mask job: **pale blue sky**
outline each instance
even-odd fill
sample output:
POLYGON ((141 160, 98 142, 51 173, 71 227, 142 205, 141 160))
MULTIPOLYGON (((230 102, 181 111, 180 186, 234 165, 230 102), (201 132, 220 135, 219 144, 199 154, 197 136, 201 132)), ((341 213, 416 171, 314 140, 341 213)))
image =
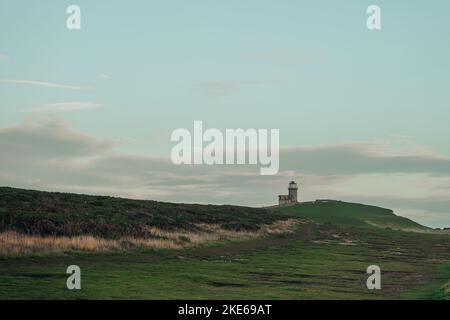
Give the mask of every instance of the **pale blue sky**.
MULTIPOLYGON (((311 147, 340 145, 344 143, 410 144, 407 154, 431 154, 435 157, 450 157, 449 127, 450 89, 450 24, 449 19, 450 1, 370 1, 352 0, 284 1, 264 0, 120 1, 0 0, 0 128, 16 126, 28 119, 37 120, 50 117, 66 122, 74 130, 102 139, 127 141, 115 150, 131 155, 168 157, 172 145, 169 139, 171 131, 180 127, 191 128, 194 120, 203 120, 206 127, 229 128, 280 128, 283 147, 311 147), (54 104, 75 103, 102 104, 102 107, 60 112, 30 112, 26 110, 54 104), (66 9, 69 4, 78 4, 82 11, 82 31, 70 31, 65 28, 66 9), (382 12, 382 31, 369 31, 366 27, 366 7, 371 4, 380 5, 382 12), (82 87, 78 90, 13 83, 8 80, 40 81, 82 87)), ((422 178, 429 191, 440 186, 440 199, 450 200, 448 181, 427 184, 427 178, 422 178)), ((43 189, 57 188, 53 184, 43 185, 43 189)), ((232 196, 216 201, 231 202, 232 196)), ((342 196, 334 190, 329 197, 342 196)), ((425 170, 432 180, 435 173, 425 170)), ((295 174, 307 174, 300 169, 295 174)), ((349 187, 343 197, 351 193, 349 187)))

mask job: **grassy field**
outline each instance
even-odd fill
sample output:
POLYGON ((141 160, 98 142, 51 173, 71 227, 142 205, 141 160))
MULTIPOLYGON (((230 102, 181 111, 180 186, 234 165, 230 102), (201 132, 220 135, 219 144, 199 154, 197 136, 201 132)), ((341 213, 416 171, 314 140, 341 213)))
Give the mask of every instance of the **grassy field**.
POLYGON ((130 252, 116 252, 92 253, 71 251, 56 255, 7 257, 0 258, 0 298, 7 299, 180 299, 450 299, 450 236, 436 233, 407 219, 396 216, 389 210, 375 207, 336 201, 319 201, 273 210, 267 215, 274 219, 301 219, 294 232, 266 236, 243 240, 218 240, 190 248, 169 250, 165 249, 146 249, 130 252), (66 287, 66 267, 73 264, 79 265, 82 273, 82 290, 70 292, 66 287), (366 289, 366 267, 374 264, 379 265, 382 271, 382 289, 373 291, 366 289))

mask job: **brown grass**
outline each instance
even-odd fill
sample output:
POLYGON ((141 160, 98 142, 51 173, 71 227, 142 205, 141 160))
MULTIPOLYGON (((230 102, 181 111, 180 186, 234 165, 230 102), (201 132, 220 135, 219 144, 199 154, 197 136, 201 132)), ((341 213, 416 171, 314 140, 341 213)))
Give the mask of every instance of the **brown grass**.
POLYGON ((303 221, 295 219, 289 219, 289 220, 279 221, 269 225, 263 225, 258 231, 236 231, 224 229, 218 225, 202 224, 197 225, 198 231, 194 232, 185 230, 167 231, 154 227, 147 228, 148 237, 144 238, 125 237, 117 240, 100 238, 89 235, 78 236, 74 237, 60 236, 45 236, 21 234, 13 231, 0 232, 0 256, 5 256, 31 254, 43 255, 73 251, 99 252, 110 251, 118 251, 135 250, 141 248, 151 248, 180 249, 195 246, 214 241, 227 240, 248 239, 271 235, 288 233, 292 232, 294 227, 303 221))

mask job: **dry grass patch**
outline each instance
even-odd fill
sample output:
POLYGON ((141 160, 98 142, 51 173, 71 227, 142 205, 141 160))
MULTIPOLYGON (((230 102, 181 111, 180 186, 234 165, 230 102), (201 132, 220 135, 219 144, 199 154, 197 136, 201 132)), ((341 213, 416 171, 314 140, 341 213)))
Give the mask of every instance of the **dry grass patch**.
POLYGON ((239 231, 224 229, 218 225, 208 224, 196 224, 197 230, 191 231, 180 229, 173 231, 169 231, 154 227, 149 227, 145 230, 147 234, 146 238, 125 237, 118 239, 108 239, 96 237, 90 235, 76 236, 72 237, 66 236, 51 236, 29 235, 19 233, 12 231, 0 232, 0 255, 5 256, 32 254, 45 254, 60 253, 72 251, 100 252, 111 251, 120 251, 133 250, 141 248, 151 248, 178 249, 191 247, 214 241, 227 240, 250 239, 270 235, 291 233, 296 225, 303 223, 300 219, 290 219, 289 220, 277 221, 272 224, 261 226, 260 230, 252 231, 239 231))

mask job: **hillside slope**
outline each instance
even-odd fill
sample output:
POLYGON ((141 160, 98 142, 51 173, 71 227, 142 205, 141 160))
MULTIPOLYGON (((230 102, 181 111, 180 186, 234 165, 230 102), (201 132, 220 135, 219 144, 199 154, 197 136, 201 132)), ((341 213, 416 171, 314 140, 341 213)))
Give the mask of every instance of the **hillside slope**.
POLYGON ((431 229, 421 225, 411 220, 394 214, 392 210, 368 205, 331 200, 319 200, 312 202, 306 202, 293 206, 273 209, 275 212, 297 217, 307 218, 320 223, 328 223, 341 226, 374 227, 388 228, 398 230, 424 232, 431 231, 431 229))
POLYGON ((224 228, 232 230, 257 230, 262 225, 293 217, 305 218, 321 223, 328 223, 342 226, 377 227, 401 230, 426 232, 430 229, 406 218, 395 215, 392 210, 368 205, 331 200, 319 200, 312 202, 305 202, 295 206, 267 209, 226 205, 222 206, 189 204, 179 204, 142 200, 135 200, 111 197, 47 192, 0 187, 0 231, 15 231, 28 234, 73 236, 87 234, 109 238, 116 238, 124 235, 139 236, 146 234, 145 227, 156 227, 167 230, 183 229, 195 230, 197 224, 203 223, 219 225, 224 228))
POLYGON ((195 230, 197 224, 213 224, 229 230, 258 230, 261 225, 272 223, 285 217, 265 209, 252 208, 226 205, 222 206, 168 203, 153 201, 135 200, 119 198, 62 193, 56 193, 0 187, 0 231, 13 231, 29 234, 66 236, 73 236, 86 234, 108 238, 117 238, 123 236, 133 236, 138 237, 146 235, 148 227, 155 227, 166 230, 175 230, 179 228, 190 230, 195 230))

